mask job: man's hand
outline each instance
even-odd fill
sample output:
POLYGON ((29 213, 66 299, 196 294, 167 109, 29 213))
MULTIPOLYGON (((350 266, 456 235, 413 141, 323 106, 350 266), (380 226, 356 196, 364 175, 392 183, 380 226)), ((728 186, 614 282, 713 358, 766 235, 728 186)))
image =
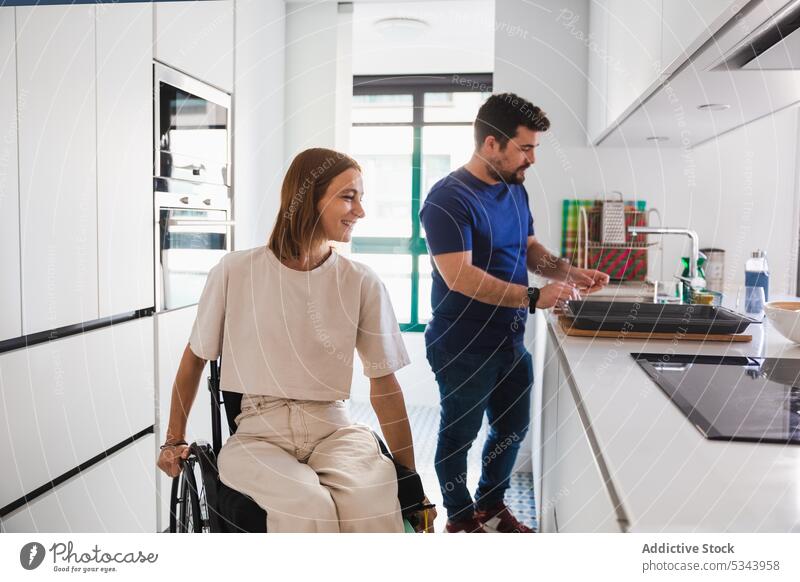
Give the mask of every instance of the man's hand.
POLYGON ((545 309, 557 306, 561 307, 563 303, 569 300, 578 300, 581 298, 580 293, 576 287, 571 283, 558 281, 550 283, 541 288, 539 298, 536 304, 537 308, 545 309))
POLYGON ((573 283, 583 293, 588 295, 601 289, 609 283, 609 275, 598 270, 592 269, 584 269, 573 267, 569 269, 567 281, 573 283))
POLYGON ((526 262, 529 270, 537 275, 559 281, 571 283, 583 293, 589 294, 599 290, 608 284, 610 279, 608 275, 600 271, 592 269, 584 269, 572 266, 567 260, 559 258, 551 253, 531 235, 528 239, 526 262))

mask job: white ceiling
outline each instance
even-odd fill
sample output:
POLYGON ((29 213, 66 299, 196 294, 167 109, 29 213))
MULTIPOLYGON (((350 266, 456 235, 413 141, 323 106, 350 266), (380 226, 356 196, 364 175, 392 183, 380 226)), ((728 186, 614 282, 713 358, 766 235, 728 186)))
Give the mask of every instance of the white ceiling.
POLYGON ((471 0, 403 1, 363 0, 353 4, 353 75, 493 72, 494 67, 494 0, 471 0), (393 40, 382 33, 374 24, 383 18, 419 18, 430 25, 411 40, 393 40))

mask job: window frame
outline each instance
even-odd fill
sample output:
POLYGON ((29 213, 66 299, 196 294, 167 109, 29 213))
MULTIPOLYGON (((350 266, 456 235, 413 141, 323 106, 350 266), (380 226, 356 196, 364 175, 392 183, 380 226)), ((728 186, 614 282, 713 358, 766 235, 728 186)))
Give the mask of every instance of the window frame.
POLYGON ((426 93, 493 92, 493 77, 492 73, 471 74, 410 75, 376 76, 353 76, 353 95, 411 95, 413 116, 411 122, 353 122, 350 127, 413 127, 413 137, 411 195, 411 237, 352 237, 351 252, 361 254, 388 254, 409 255, 411 259, 411 305, 410 322, 399 321, 401 332, 423 332, 427 324, 419 322, 419 291, 420 279, 419 260, 428 254, 426 242, 422 236, 419 215, 421 198, 422 172, 422 127, 445 126, 471 126, 474 122, 424 121, 424 97, 426 93))

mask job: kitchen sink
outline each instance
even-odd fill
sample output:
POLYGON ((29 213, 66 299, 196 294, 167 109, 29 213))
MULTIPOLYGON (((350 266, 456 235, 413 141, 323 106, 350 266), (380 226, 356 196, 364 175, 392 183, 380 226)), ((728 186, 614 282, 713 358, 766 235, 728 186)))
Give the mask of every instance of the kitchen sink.
POLYGON ((584 301, 602 301, 607 302, 611 301, 636 302, 645 302, 652 303, 654 300, 655 284, 647 281, 612 281, 604 288, 594 293, 583 297, 584 301))

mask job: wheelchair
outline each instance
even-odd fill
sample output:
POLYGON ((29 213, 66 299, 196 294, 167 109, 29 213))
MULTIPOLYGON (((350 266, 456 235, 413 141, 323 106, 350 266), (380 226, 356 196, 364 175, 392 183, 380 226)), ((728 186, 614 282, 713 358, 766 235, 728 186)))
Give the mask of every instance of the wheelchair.
MULTIPOLYGON (((223 409, 231 436, 236 430, 235 419, 241 411, 241 393, 220 390, 220 361, 211 361, 208 381, 211 403, 212 443, 201 440, 190 443, 188 458, 182 461, 180 474, 173 479, 171 486, 169 533, 267 533, 267 512, 250 497, 227 486, 220 481, 216 460, 222 447, 222 428, 221 413, 223 409)), ((420 477, 417 473, 396 462, 379 436, 373 432, 383 453, 394 462, 398 480, 398 494, 406 532, 420 531, 419 512, 434 506, 424 504, 425 497, 420 477)))

